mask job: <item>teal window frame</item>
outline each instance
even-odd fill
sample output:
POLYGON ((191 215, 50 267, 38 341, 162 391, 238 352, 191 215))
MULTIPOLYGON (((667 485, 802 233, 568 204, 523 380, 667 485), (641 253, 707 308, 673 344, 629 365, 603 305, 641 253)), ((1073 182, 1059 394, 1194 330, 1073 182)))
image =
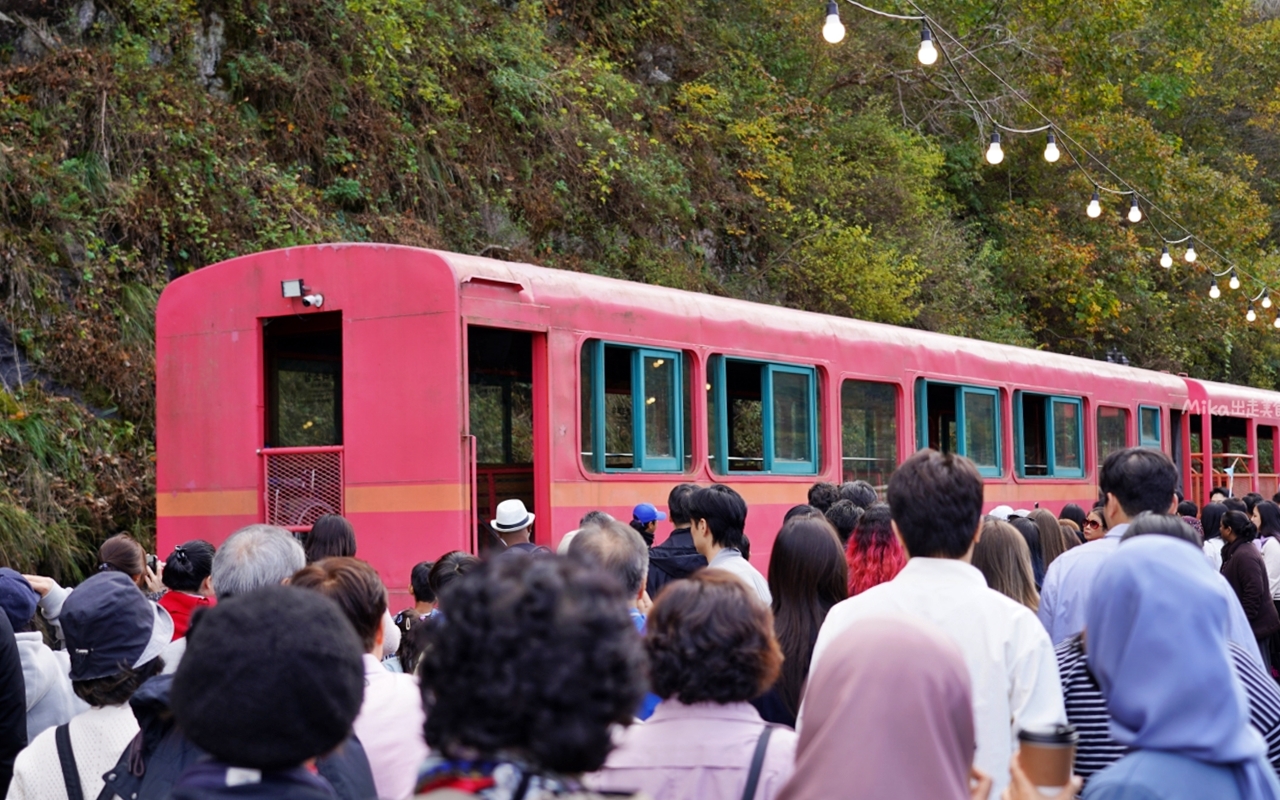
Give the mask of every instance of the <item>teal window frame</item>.
POLYGON ((975 465, 982 477, 1003 477, 1002 409, 1000 398, 1000 390, 995 388, 920 379, 916 382, 917 440, 918 449, 928 448, 928 387, 933 386, 952 387, 956 393, 955 406, 957 410, 956 417, 956 453, 967 457, 965 399, 966 395, 990 396, 994 399, 995 418, 994 422, 996 466, 975 465))
POLYGON ((1014 392, 1015 428, 1015 460, 1018 477, 1030 480, 1057 478, 1081 478, 1085 477, 1083 399, 1078 397, 1025 392, 1019 390, 1014 392), (1027 475, 1025 468, 1025 447, 1023 409, 1023 399, 1034 398, 1043 400, 1045 409, 1047 475, 1027 475), (1053 412, 1055 403, 1076 406, 1077 446, 1077 461, 1081 466, 1077 468, 1062 468, 1057 465, 1056 434, 1053 412))
POLYGON ((764 474, 787 475, 817 475, 819 470, 818 403, 817 370, 813 367, 742 358, 713 355, 709 361, 708 371, 712 386, 711 400, 715 405, 713 420, 716 443, 714 456, 710 459, 715 473, 722 475, 753 475, 764 474), (763 463, 761 470, 730 470, 728 464, 729 428, 726 377, 726 365, 728 361, 760 365, 762 371, 761 378, 763 463), (809 430, 810 458, 803 461, 775 458, 773 375, 780 373, 805 376, 808 382, 809 430))
POLYGON ((592 444, 592 471, 601 474, 636 473, 684 473, 684 415, 685 409, 683 352, 594 339, 583 343, 583 357, 591 360, 591 379, 592 429, 589 433, 592 444), (631 371, 633 467, 607 467, 605 447, 605 391, 604 368, 606 346, 631 351, 631 371), (643 365, 646 358, 670 359, 673 363, 672 400, 673 406, 672 431, 673 457, 652 457, 647 455, 645 420, 647 408, 643 365))
POLYGON ((1162 444, 1163 428, 1161 410, 1159 406, 1139 405, 1138 410, 1138 426, 1139 446, 1144 447, 1149 447, 1157 449, 1162 449, 1162 444), (1143 415, 1146 412, 1154 412, 1156 423, 1156 436, 1154 439, 1144 436, 1143 415))

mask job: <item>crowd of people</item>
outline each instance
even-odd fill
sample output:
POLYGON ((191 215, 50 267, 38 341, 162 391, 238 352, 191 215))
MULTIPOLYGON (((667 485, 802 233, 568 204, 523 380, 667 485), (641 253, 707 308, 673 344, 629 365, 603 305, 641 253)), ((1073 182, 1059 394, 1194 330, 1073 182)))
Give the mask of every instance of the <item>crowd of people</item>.
POLYGON ((324 516, 301 538, 268 524, 242 527, 218 546, 197 539, 175 547, 160 566, 127 534, 102 543, 98 570, 70 590, 45 577, 0 570, 0 793, 11 800, 211 800, 215 798, 326 800, 633 798, 1030 800, 1046 797, 1280 800, 1280 673, 1280 505, 1253 494, 1237 499, 1223 488, 1202 509, 1181 499, 1174 465, 1159 451, 1133 448, 1110 454, 1099 471, 1099 501, 1091 508, 984 510, 983 480, 966 458, 922 449, 896 469, 882 493, 865 482, 819 483, 784 517, 763 573, 751 562, 747 502, 729 486, 676 485, 664 507, 639 502, 628 523, 594 510, 552 550, 533 535, 536 518, 517 498, 498 504, 485 558, 455 550, 415 565, 408 576, 414 602, 393 616, 383 579, 357 555, 357 530, 342 516, 324 516), (1050 781, 1028 756, 1040 740, 1074 744, 1073 769, 1050 781))

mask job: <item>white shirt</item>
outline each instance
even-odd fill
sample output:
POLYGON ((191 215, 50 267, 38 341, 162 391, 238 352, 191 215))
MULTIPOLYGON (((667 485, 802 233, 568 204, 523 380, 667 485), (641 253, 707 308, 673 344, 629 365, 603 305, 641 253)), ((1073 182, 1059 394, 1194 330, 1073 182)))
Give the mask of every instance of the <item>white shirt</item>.
POLYGON ((423 731, 425 719, 418 682, 414 676, 386 671, 377 657, 367 653, 363 657, 365 676, 365 690, 360 712, 352 726, 365 751, 380 800, 402 800, 412 795, 419 768, 428 753, 423 731))
MULTIPOLYGON (((1045 730, 1067 721, 1054 649, 1046 632, 1033 613, 1023 605, 989 588, 980 570, 960 560, 913 557, 895 578, 834 605, 822 626, 814 648, 810 675, 826 649, 845 630, 862 619, 903 615, 929 621, 952 637, 964 656, 971 677, 977 749, 974 766, 992 776, 995 785, 990 797, 998 797, 1009 782, 1009 764, 1019 729, 1045 730)), ((796 730, 804 724, 805 710, 802 706, 796 730)))
MULTIPOLYGON (((69 723, 70 741, 85 798, 97 798, 104 786, 104 775, 116 765, 121 755, 140 729, 129 704, 116 706, 94 707, 75 717, 69 723)), ((14 768, 14 776, 6 800, 66 800, 67 792, 56 747, 55 728, 48 728, 19 753, 14 768)))
POLYGON ((1081 632, 1085 626, 1085 611, 1095 577, 1102 565, 1118 548, 1121 537, 1129 526, 1126 522, 1113 527, 1101 538, 1071 549, 1061 554, 1050 564, 1043 581, 1037 615, 1055 645, 1081 632))
POLYGON ((741 554, 737 548, 724 548, 712 558, 707 567, 713 569, 720 569, 734 574, 747 584, 760 598, 766 606, 771 606, 771 594, 766 580, 741 554))
POLYGON ((1222 566, 1222 557, 1221 553, 1225 543, 1223 539, 1219 536, 1205 539, 1203 547, 1205 553, 1215 570, 1220 570, 1222 566))
POLYGON ((1271 536, 1267 535, 1258 540, 1267 570, 1273 600, 1280 600, 1280 542, 1271 536))

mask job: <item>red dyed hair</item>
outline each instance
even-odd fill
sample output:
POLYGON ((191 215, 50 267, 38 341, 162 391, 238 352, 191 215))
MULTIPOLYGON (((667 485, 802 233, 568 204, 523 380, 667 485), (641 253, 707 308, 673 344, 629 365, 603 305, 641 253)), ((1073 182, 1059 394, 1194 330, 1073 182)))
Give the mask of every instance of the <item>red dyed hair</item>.
POLYGON ((906 554, 891 528, 889 506, 882 504, 872 505, 859 521, 847 544, 846 559, 848 566, 849 594, 853 596, 894 578, 907 562, 906 554))

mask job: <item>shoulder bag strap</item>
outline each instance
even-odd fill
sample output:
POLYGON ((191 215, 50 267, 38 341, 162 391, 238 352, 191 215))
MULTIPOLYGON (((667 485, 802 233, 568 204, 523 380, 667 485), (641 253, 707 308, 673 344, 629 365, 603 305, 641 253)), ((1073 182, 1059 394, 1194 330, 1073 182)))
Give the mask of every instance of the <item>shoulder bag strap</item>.
POLYGON ((56 746, 65 784, 68 800, 84 800, 80 778, 70 739, 68 723, 56 727, 55 736, 56 746))
POLYGON ((754 800, 769 740, 774 726, 766 724, 757 741, 743 794, 742 800, 754 800))

